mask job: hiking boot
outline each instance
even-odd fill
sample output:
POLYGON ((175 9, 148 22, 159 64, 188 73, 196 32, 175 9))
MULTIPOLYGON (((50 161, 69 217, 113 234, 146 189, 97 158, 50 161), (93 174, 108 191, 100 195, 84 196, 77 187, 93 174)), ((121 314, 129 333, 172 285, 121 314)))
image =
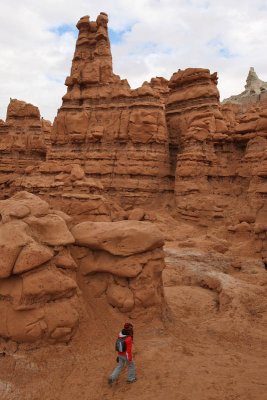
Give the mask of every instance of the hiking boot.
POLYGON ((112 384, 114 381, 110 376, 108 379, 108 384, 111 385, 112 385, 112 384))
POLYGON ((135 378, 131 380, 127 380, 127 383, 131 384, 132 383, 136 382, 137 380, 137 378, 135 378))

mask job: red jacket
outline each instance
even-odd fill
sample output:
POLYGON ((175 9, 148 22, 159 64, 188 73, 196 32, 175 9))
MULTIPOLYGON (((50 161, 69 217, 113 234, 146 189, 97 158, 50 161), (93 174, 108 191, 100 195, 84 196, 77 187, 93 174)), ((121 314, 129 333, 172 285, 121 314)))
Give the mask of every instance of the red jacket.
POLYGON ((123 335, 120 331, 119 338, 125 337, 126 339, 125 338, 126 347, 126 351, 124 352, 119 352, 117 353, 121 356, 127 357, 128 361, 131 362, 132 360, 132 343, 133 341, 131 336, 129 336, 123 335))

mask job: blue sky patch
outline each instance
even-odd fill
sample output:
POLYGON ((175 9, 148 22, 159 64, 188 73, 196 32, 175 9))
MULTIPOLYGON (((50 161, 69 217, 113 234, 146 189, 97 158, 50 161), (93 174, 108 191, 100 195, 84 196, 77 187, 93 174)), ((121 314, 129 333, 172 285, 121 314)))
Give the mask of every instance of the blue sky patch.
POLYGON ((224 58, 232 58, 236 56, 232 53, 231 52, 229 49, 225 47, 221 47, 218 52, 220 56, 222 56, 224 58))
POLYGON ((112 28, 108 28, 108 32, 110 41, 112 44, 119 44, 123 42, 124 36, 127 33, 131 31, 131 27, 129 27, 125 29, 120 31, 113 30, 112 28))
POLYGON ((59 36, 61 36, 65 34, 66 33, 71 33, 76 36, 78 31, 77 31, 76 27, 70 24, 63 24, 58 26, 57 26, 50 29, 50 31, 54 33, 59 36))
MULTIPOLYGON (((50 29, 50 31, 54 33, 58 36, 62 36, 66 33, 70 33, 76 36, 78 35, 78 31, 74 25, 68 24, 61 24, 63 25, 56 26, 50 29)), ((111 29, 113 28, 108 28, 109 37, 112 44, 118 44, 122 43, 124 36, 126 33, 131 31, 131 27, 127 27, 126 29, 118 31, 111 29)))
POLYGON ((237 57, 238 55, 239 54, 232 53, 230 49, 226 46, 225 46, 223 42, 220 38, 216 37, 217 38, 214 38, 207 43, 209 47, 213 47, 216 51, 217 53, 220 57, 228 59, 237 57))

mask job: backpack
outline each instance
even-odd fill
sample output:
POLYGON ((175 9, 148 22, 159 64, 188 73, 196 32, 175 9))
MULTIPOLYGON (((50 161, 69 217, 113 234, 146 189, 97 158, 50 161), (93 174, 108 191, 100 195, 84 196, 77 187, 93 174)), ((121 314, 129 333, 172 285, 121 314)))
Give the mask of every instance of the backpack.
POLYGON ((115 343, 115 350, 118 352, 125 352, 126 350, 126 343, 125 341, 126 337, 120 337, 122 338, 118 338, 115 343))

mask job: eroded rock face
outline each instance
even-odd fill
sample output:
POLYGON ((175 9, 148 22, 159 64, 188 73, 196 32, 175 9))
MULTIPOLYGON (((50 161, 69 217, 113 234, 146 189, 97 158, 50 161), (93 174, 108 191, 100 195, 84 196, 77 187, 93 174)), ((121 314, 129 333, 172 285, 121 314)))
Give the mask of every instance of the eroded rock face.
POLYGON ((5 122, 0 123, 0 153, 1 165, 0 170, 1 176, 0 183, 5 190, 17 177, 25 172, 25 169, 31 166, 33 168, 39 165, 45 159, 47 147, 45 140, 45 132, 50 135, 51 127, 40 118, 40 113, 37 107, 16 99, 11 99, 7 111, 7 116, 5 122))
POLYGON ((164 298, 162 286, 162 271, 164 267, 164 254, 162 250, 163 240, 162 234, 152 223, 132 221, 109 222, 86 222, 76 225, 71 231, 76 241, 76 245, 81 246, 81 255, 77 247, 73 251, 73 255, 80 268, 81 274, 86 277, 89 291, 95 297, 105 296, 109 304, 123 312, 130 312, 134 315, 148 309, 150 313, 161 310, 164 304, 164 298))
MULTIPOLYGON (((101 13, 96 21, 90 21, 88 16, 81 18, 77 25, 79 33, 70 75, 66 80, 67 91, 53 126, 51 138, 47 140, 48 124, 43 121, 44 136, 47 153, 46 161, 37 165, 31 164, 24 168, 23 175, 15 176, 6 173, 2 178, 6 194, 21 188, 40 194, 54 206, 75 217, 75 221, 80 222, 88 220, 106 222, 126 219, 127 215, 121 207, 139 207, 140 203, 161 205, 165 201, 172 205, 175 198, 177 213, 184 218, 195 221, 219 221, 226 219, 225 224, 233 224, 234 208, 239 209, 242 202, 249 213, 257 213, 258 205, 250 204, 253 194, 263 190, 264 171, 259 172, 262 176, 251 174, 251 165, 259 162, 251 153, 259 140, 262 144, 267 125, 266 108, 263 104, 249 109, 244 113, 238 105, 228 103, 220 106, 217 85, 217 74, 202 68, 190 68, 176 72, 169 81, 160 77, 154 78, 139 89, 131 90, 127 82, 113 73, 110 46, 107 27, 108 19, 106 13, 101 13), (106 196, 116 197, 116 203, 106 196)), ((17 124, 26 121, 37 121, 39 113, 36 107, 12 100, 9 107, 7 120, 17 124)), ((259 83, 252 70, 245 90, 250 90, 259 83)), ((141 220, 144 216, 133 216, 128 217, 141 220)))
MULTIPOLYGON (((179 71, 173 75, 169 83, 170 91, 166 107, 166 115, 170 136, 170 143, 172 158, 172 169, 175 174, 175 194, 178 211, 187 218, 194 220, 200 216, 218 212, 215 207, 221 208, 219 204, 210 197, 211 192, 208 180, 209 175, 219 175, 221 166, 216 153, 216 144, 226 140, 228 129, 219 108, 219 95, 217 87, 217 76, 206 69, 191 69, 179 71)), ((223 174, 227 175, 223 163, 223 174)))
POLYGON ((164 304, 164 297, 162 285, 162 272, 164 268, 163 237, 160 231, 150 223, 133 221, 123 221, 114 223, 88 222, 82 223, 72 228, 72 233, 76 240, 76 244, 85 247, 85 251, 78 263, 82 274, 87 277, 87 281, 90 292, 96 297, 105 296, 109 304, 123 312, 130 312, 134 315, 148 309, 152 312, 161 310, 164 304))
POLYGON ((62 247, 69 243, 74 243, 74 239, 70 232, 65 220, 50 209, 48 203, 27 192, 19 192, 12 199, 0 201, 0 212, 2 219, 0 226, 1 263, 0 268, 0 305, 2 318, 0 324, 0 336, 20 342, 49 341, 68 341, 72 336, 78 326, 79 316, 79 302, 77 294, 77 284, 75 278, 68 273, 68 264, 59 269, 54 259, 60 252, 62 247), (64 314, 63 319, 58 315, 59 311, 64 314))
MULTIPOLYGON (((127 82, 113 73, 111 52, 107 26, 109 17, 102 12, 94 22, 88 16, 81 18, 77 25, 79 33, 70 75, 66 80, 67 91, 49 136, 49 124, 42 120, 42 134, 39 138, 45 147, 45 162, 39 163, 40 147, 34 147, 31 135, 40 125, 40 114, 36 107, 13 99, 8 107, 7 122, 0 124, 3 133, 2 172, 0 182, 3 196, 24 189, 40 195, 54 206, 75 217, 76 223, 88 220, 109 222, 127 219, 143 219, 142 214, 127 214, 122 207, 141 209, 140 204, 160 206, 167 203, 169 208, 176 204, 175 210, 182 218, 207 224, 219 221, 231 226, 238 224, 241 205, 254 218, 262 206, 265 189, 264 153, 258 150, 260 144, 264 149, 267 123, 266 104, 259 102, 245 110, 237 104, 227 103, 220 106, 217 85, 217 74, 202 68, 191 68, 176 71, 169 81, 160 77, 153 78, 139 89, 131 90, 127 82), (24 137, 28 140, 20 142, 19 159, 16 163, 18 148, 16 142, 24 137), (12 165, 7 155, 6 151, 13 157, 12 165), (27 125, 27 132, 18 135, 27 125), (9 142, 13 145, 6 147, 9 142)), ((246 91, 265 93, 265 83, 251 70, 247 80, 246 91)))
POLYGON ((133 254, 145 252, 163 246, 163 238, 161 232, 154 226, 145 222, 129 221, 119 221, 111 224, 106 222, 85 222, 77 225, 71 230, 77 245, 87 246, 92 249, 103 250, 108 251, 110 254, 124 256, 129 256, 133 254))
POLYGON ((189 69, 175 73, 169 83, 170 91, 166 107, 166 115, 170 136, 170 142, 172 169, 175 173, 175 192, 176 210, 183 219, 200 223, 208 227, 220 225, 236 236, 251 241, 251 252, 266 258, 266 247, 264 235, 257 232, 257 223, 265 220, 266 198, 266 160, 265 160, 267 116, 265 102, 260 102, 245 109, 237 104, 228 103, 220 105, 216 84, 217 79, 215 74, 210 74, 208 70, 200 69, 189 69))
POLYGON ((90 21, 87 16, 80 19, 77 25, 79 32, 70 75, 66 80, 67 92, 63 98, 63 103, 53 124, 51 135, 48 134, 50 128, 47 121, 42 120, 43 142, 45 147, 44 162, 28 162, 18 176, 6 175, 3 183, 7 194, 23 189, 44 196, 55 208, 61 207, 67 213, 86 216, 90 215, 92 220, 108 221, 125 217, 99 196, 107 195, 122 206, 135 207, 141 204, 149 204, 153 199, 162 204, 172 191, 172 181, 170 174, 168 136, 164 111, 164 97, 168 92, 167 80, 162 78, 153 79, 150 84, 146 82, 140 88, 132 90, 126 80, 113 73, 111 52, 107 26, 108 16, 102 12, 95 21, 90 21))
POLYGON ((108 19, 106 13, 101 13, 95 21, 90 21, 88 16, 81 18, 77 25, 79 33, 70 75, 65 81, 68 88, 67 94, 63 98, 63 103, 54 122, 52 134, 52 147, 48 159, 64 168, 78 159, 86 177, 91 176, 104 186, 106 192, 114 194, 128 204, 135 202, 144 203, 152 196, 157 198, 161 194, 170 191, 169 170, 168 139, 164 111, 164 105, 157 90, 147 83, 140 88, 131 90, 127 81, 114 74, 112 68, 112 60, 107 27, 108 19))
MULTIPOLYGON (((111 52, 107 26, 108 20, 106 13, 101 13, 95 21, 90 21, 89 17, 83 17, 77 24, 79 33, 70 75, 66 80, 67 92, 49 135, 49 124, 40 118, 38 108, 13 99, 8 107, 7 122, 0 122, 2 160, 0 181, 3 197, 22 189, 39 194, 53 206, 75 217, 75 223, 87 221, 102 222, 120 221, 128 218, 134 220, 146 219, 145 207, 165 205, 179 217, 207 226, 221 223, 228 231, 238 234, 245 230, 243 222, 248 223, 247 232, 251 232, 251 238, 257 242, 256 250, 265 256, 266 250, 253 224, 264 224, 266 188, 266 173, 265 158, 267 119, 267 105, 264 101, 265 83, 258 78, 254 70, 250 70, 245 91, 251 96, 253 91, 261 98, 252 104, 220 104, 217 86, 217 74, 203 68, 191 68, 176 71, 169 81, 160 77, 153 78, 139 89, 131 90, 127 82, 113 73, 111 52), (40 162, 40 153, 46 161, 40 162)), ((23 206, 17 213, 24 216, 27 211, 23 206)), ((52 225, 51 217, 45 217, 44 225, 49 218, 52 225)), ((30 215, 29 220, 34 226, 34 221, 30 215)))
POLYGON ((0 274, 0 337, 20 342, 68 342, 76 331, 83 314, 81 310, 84 301, 83 292, 78 286, 77 275, 82 277, 91 297, 104 297, 107 303, 122 312, 135 313, 148 308, 159 313, 164 303, 161 275, 164 267, 162 234, 150 223, 134 221, 108 222, 84 222, 71 228, 71 218, 62 212, 51 209, 47 202, 28 192, 19 192, 10 199, 0 201, 0 247, 1 251, 0 274))

